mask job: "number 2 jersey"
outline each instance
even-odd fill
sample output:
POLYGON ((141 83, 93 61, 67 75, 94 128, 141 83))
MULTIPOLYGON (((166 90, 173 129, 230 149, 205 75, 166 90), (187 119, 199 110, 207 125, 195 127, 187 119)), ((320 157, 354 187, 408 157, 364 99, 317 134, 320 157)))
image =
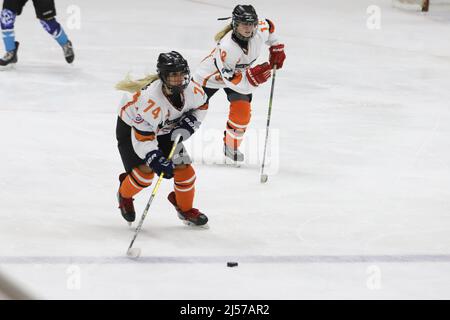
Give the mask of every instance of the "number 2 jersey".
POLYGON ((278 44, 278 40, 274 32, 275 31, 274 24, 269 20, 260 20, 255 34, 248 42, 248 52, 245 52, 232 37, 232 31, 228 32, 217 44, 216 48, 203 60, 193 76, 194 80, 204 87, 218 89, 227 87, 241 94, 249 94, 253 92, 256 87, 250 84, 246 76, 245 71, 255 63, 264 47, 278 44))
POLYGON ((163 93, 162 88, 163 82, 159 79, 135 93, 131 98, 129 94, 125 94, 119 109, 119 117, 132 128, 132 132, 131 136, 134 150, 139 157, 144 159, 147 154, 152 151, 158 149, 158 141, 155 136, 168 134, 174 129, 184 114, 191 114, 195 116, 197 120, 197 128, 205 117, 208 108, 206 95, 200 85, 192 81, 182 93, 184 103, 181 108, 176 108, 163 93))

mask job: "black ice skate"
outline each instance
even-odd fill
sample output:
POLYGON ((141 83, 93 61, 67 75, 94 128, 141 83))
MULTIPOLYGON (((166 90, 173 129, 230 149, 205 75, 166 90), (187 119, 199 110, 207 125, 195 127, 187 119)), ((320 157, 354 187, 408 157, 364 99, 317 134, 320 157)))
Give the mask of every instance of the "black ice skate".
POLYGON ((0 67, 2 68, 8 66, 8 65, 11 66, 16 63, 17 63, 18 59, 17 57, 17 53, 19 46, 19 42, 16 41, 15 43, 16 47, 15 50, 9 51, 6 53, 4 57, 0 59, 0 67))
POLYGON ((224 155, 228 158, 236 162, 243 162, 244 160, 244 154, 237 149, 234 149, 225 144, 224 145, 224 155))
POLYGON ((64 56, 66 60, 69 64, 73 62, 74 60, 75 55, 74 54, 73 47, 71 41, 69 41, 63 46, 62 46, 64 54, 64 56))
MULTIPOLYGON (((136 216, 134 207, 133 203, 134 199, 132 198, 125 198, 121 196, 120 191, 118 191, 117 196, 119 204, 119 208, 121 211, 122 216, 131 226, 131 223, 135 221, 135 216, 136 216)), ((120 185, 127 176, 127 173, 121 173, 119 177, 120 185)))
POLYGON ((201 226, 207 228, 207 224, 208 220, 207 216, 199 211, 198 209, 194 208, 191 209, 187 211, 183 212, 180 209, 177 205, 175 192, 172 191, 168 196, 168 200, 170 201, 177 211, 178 215, 178 216, 186 225, 193 226, 201 226))

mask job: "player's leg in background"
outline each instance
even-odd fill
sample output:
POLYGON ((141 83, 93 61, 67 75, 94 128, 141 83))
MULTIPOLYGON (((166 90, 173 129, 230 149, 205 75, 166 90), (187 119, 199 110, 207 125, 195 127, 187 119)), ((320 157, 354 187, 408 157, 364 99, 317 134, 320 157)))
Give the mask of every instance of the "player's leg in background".
POLYGON ((64 53, 65 58, 68 63, 72 63, 74 59, 74 55, 73 48, 72 44, 60 23, 56 20, 56 10, 54 0, 33 0, 34 5, 37 18, 39 19, 41 23, 44 28, 57 42, 62 48, 64 53))
POLYGON ((238 151, 238 149, 242 142, 246 130, 251 118, 251 104, 252 96, 251 94, 245 95, 234 91, 228 88, 224 88, 230 105, 229 115, 224 135, 224 145, 225 155, 232 158, 236 161, 243 161, 243 154, 238 151))
POLYGON ((14 28, 16 17, 21 14, 23 7, 28 0, 4 0, 0 17, 0 23, 2 31, 2 36, 6 53, 6 54, 0 61, 0 66, 5 66, 11 63, 17 63, 17 52, 19 44, 15 38, 15 32, 14 28))
POLYGON ((19 2, 12 0, 4 0, 2 9, 1 14, 1 23, 2 35, 6 53, 7 52, 15 50, 16 47, 15 42, 15 36, 14 27, 15 21, 19 11, 19 2))

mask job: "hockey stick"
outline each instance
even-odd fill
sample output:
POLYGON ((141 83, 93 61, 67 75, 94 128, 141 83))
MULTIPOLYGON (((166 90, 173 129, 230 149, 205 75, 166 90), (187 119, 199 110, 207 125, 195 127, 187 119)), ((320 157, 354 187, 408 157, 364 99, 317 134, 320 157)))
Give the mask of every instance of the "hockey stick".
MULTIPOLYGON (((149 200, 146 206, 139 223, 137 227, 133 238, 128 248, 127 252, 127 256, 131 258, 138 258, 141 253, 141 248, 132 248, 137 236, 141 229, 145 218, 147 214, 151 204, 158 190, 163 178, 164 174, 162 172, 152 192, 149 200)), ((180 139, 181 135, 177 135, 177 136, 174 142, 171 150, 167 159, 171 160, 178 144, 180 139)))
POLYGON ((261 169, 260 182, 263 183, 267 182, 268 178, 268 175, 264 173, 265 162, 267 145, 269 132, 270 119, 271 117, 272 105, 274 89, 276 73, 276 65, 274 65, 273 70, 273 75, 272 79, 270 96, 269 101, 268 118, 267 116, 266 132, 264 149, 262 165, 261 169))

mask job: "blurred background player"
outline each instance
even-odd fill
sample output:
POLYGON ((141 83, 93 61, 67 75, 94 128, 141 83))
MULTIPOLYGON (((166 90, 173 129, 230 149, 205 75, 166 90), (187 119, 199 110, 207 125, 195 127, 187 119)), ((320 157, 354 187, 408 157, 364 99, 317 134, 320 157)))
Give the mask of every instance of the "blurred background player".
MULTIPOLYGON (((0 21, 6 53, 3 58, 0 59, 0 67, 4 67, 16 63, 18 59, 17 55, 19 44, 15 39, 14 25, 17 16, 21 14, 24 7, 28 0, 3 0, 3 8, 1 12, 1 19, 0 21)), ((46 31, 56 40, 63 50, 65 59, 68 63, 72 63, 74 59, 74 53, 71 42, 68 38, 62 27, 55 18, 56 12, 54 0, 32 0, 37 17, 46 31)))
POLYGON ((181 142, 178 147, 171 161, 167 159, 177 134, 181 133, 183 141, 187 139, 198 129, 206 114, 208 108, 206 95, 201 87, 190 81, 190 73, 187 61, 177 52, 173 51, 168 53, 161 53, 158 58, 157 67, 157 75, 150 75, 143 79, 134 81, 128 78, 118 84, 115 88, 133 93, 133 98, 125 98, 119 110, 116 131, 119 151, 126 171, 119 176, 120 186, 118 194, 119 207, 124 218, 129 222, 135 221, 135 210, 133 204, 133 197, 143 189, 150 186, 153 180, 154 172, 158 175, 164 174, 164 178, 169 179, 174 178, 174 191, 168 195, 168 199, 176 209, 179 217, 187 224, 194 225, 205 225, 209 219, 193 206, 196 175, 189 156, 181 142))
POLYGON ((235 161, 244 161, 244 155, 238 150, 251 117, 251 108, 252 92, 261 84, 268 80, 271 74, 271 69, 276 65, 277 69, 282 68, 285 59, 284 44, 279 43, 275 35, 275 25, 269 20, 259 20, 254 7, 250 5, 237 5, 232 12, 232 22, 215 36, 217 47, 201 63, 194 75, 194 80, 201 84, 209 99, 221 88, 225 89, 230 106, 228 119, 224 135, 224 152, 225 156, 235 161), (269 46, 270 55, 269 62, 251 67, 260 55, 262 50, 265 45, 269 46))

